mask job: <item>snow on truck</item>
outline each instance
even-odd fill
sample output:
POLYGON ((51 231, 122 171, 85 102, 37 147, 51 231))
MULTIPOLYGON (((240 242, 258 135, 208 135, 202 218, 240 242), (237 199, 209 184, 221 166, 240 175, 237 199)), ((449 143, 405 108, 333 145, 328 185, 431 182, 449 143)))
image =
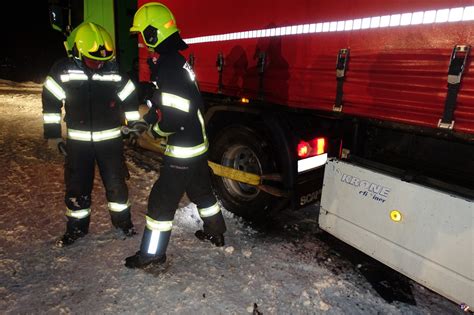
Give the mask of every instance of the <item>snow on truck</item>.
MULTIPOLYGON (((174 14, 183 37, 190 46, 186 51, 189 66, 195 73, 207 107, 205 118, 210 140, 209 163, 216 174, 213 178, 215 190, 226 209, 244 216, 262 214, 283 207, 299 208, 321 200, 319 223, 321 228, 398 271, 456 302, 474 305, 474 82, 471 47, 474 41, 474 6, 472 0, 354 1, 257 1, 243 0, 238 2, 210 0, 206 1, 169 1, 165 3, 174 14)), ((108 28, 115 36, 121 64, 137 54, 132 38, 125 36, 135 9, 148 1, 80 1, 82 18, 99 22, 107 15, 108 28)), ((149 81, 147 59, 151 56, 142 43, 138 43, 139 76, 141 81, 149 81)))

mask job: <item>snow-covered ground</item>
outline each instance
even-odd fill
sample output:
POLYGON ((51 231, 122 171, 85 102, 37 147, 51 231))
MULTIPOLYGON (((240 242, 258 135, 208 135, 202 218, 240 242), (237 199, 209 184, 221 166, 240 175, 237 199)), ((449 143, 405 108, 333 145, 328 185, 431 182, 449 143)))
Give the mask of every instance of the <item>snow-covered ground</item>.
POLYGON ((282 214, 286 223, 276 227, 268 234, 259 232, 228 212, 224 212, 228 227, 225 248, 215 248, 196 239, 193 234, 201 226, 196 207, 184 197, 177 212, 168 254, 169 262, 166 272, 161 274, 126 269, 123 265, 125 257, 135 253, 139 246, 143 229, 148 194, 151 186, 159 174, 145 171, 129 159, 128 164, 132 176, 128 182, 134 222, 140 234, 131 239, 122 239, 112 230, 100 176, 96 176, 90 233, 71 247, 60 249, 54 247, 55 240, 65 231, 63 192, 63 157, 48 149, 42 135, 41 86, 33 83, 16 83, 0 80, 0 242, 0 313, 17 314, 43 313, 154 314, 438 314, 463 314, 458 306, 442 297, 410 281, 416 305, 394 301, 389 303, 382 299, 362 275, 362 266, 353 264, 321 238, 322 232, 317 229, 317 207, 308 208, 303 212, 282 214))

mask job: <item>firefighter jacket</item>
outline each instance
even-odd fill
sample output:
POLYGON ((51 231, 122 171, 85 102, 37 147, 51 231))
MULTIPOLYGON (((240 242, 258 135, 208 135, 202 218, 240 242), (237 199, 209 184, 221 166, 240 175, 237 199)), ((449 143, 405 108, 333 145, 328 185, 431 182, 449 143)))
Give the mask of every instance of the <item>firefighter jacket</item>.
POLYGON ((171 157, 183 160, 203 155, 208 150, 208 143, 202 113, 203 103, 202 98, 196 83, 194 73, 189 65, 181 54, 177 51, 160 55, 156 67, 156 73, 151 73, 156 80, 157 89, 151 99, 153 107, 144 118, 148 123, 153 124, 153 131, 163 137, 167 137, 167 143, 165 155, 171 157), (156 108, 160 111, 159 120, 155 112, 156 108))
POLYGON ((77 59, 67 58, 55 62, 44 84, 42 96, 44 125, 44 138, 61 138, 61 107, 65 106, 65 120, 67 127, 67 138, 82 141, 101 141, 121 137, 121 127, 125 118, 132 122, 140 119, 137 96, 134 85, 129 78, 118 73, 118 65, 113 61, 106 62, 101 70, 91 71, 77 59))

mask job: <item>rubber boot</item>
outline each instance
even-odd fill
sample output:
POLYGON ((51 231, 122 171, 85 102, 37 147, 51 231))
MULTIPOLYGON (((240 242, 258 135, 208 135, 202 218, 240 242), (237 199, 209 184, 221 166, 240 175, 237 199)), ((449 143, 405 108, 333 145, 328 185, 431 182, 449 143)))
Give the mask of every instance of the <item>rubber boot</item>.
POLYGON ((125 266, 132 269, 141 269, 145 268, 149 266, 158 265, 164 264, 166 261, 166 256, 165 254, 160 256, 152 255, 148 255, 140 252, 139 250, 135 255, 126 258, 125 261, 125 266))
POLYGON ((132 237, 132 236, 137 234, 134 228, 131 218, 131 209, 129 206, 128 208, 120 212, 110 211, 111 220, 114 227, 122 231, 125 236, 128 237, 132 237))
POLYGON ((221 247, 225 245, 224 237, 223 235, 226 231, 226 225, 221 211, 211 216, 205 217, 200 216, 203 221, 203 229, 195 232, 195 236, 199 239, 203 241, 209 241, 217 247, 221 247))
POLYGON ((65 247, 70 245, 74 243, 78 239, 83 237, 88 234, 90 220, 90 216, 82 219, 79 219, 70 217, 66 218, 68 219, 67 224, 67 228, 65 233, 56 243, 56 247, 65 247))
POLYGON ((145 227, 145 228, 141 244, 140 250, 133 255, 125 259, 125 266, 132 269, 136 268, 141 269, 151 265, 159 265, 165 263, 166 259, 166 250, 170 239, 171 231, 153 231, 145 227))
POLYGON ((195 232, 195 236, 200 240, 205 241, 209 241, 214 245, 217 247, 221 247, 225 245, 224 237, 223 234, 212 235, 207 233, 202 230, 199 230, 195 232))

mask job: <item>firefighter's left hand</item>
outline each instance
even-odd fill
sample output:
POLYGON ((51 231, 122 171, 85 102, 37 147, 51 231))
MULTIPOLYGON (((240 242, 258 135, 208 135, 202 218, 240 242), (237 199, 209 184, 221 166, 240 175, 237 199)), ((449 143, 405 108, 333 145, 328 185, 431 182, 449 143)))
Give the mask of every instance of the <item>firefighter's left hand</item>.
POLYGON ((63 153, 62 148, 64 148, 65 145, 63 139, 61 138, 52 138, 47 140, 47 144, 49 149, 53 151, 59 152, 63 153))
POLYGON ((151 106, 149 110, 143 117, 144 120, 150 125, 152 125, 156 123, 161 121, 162 115, 160 109, 156 106, 151 106))

